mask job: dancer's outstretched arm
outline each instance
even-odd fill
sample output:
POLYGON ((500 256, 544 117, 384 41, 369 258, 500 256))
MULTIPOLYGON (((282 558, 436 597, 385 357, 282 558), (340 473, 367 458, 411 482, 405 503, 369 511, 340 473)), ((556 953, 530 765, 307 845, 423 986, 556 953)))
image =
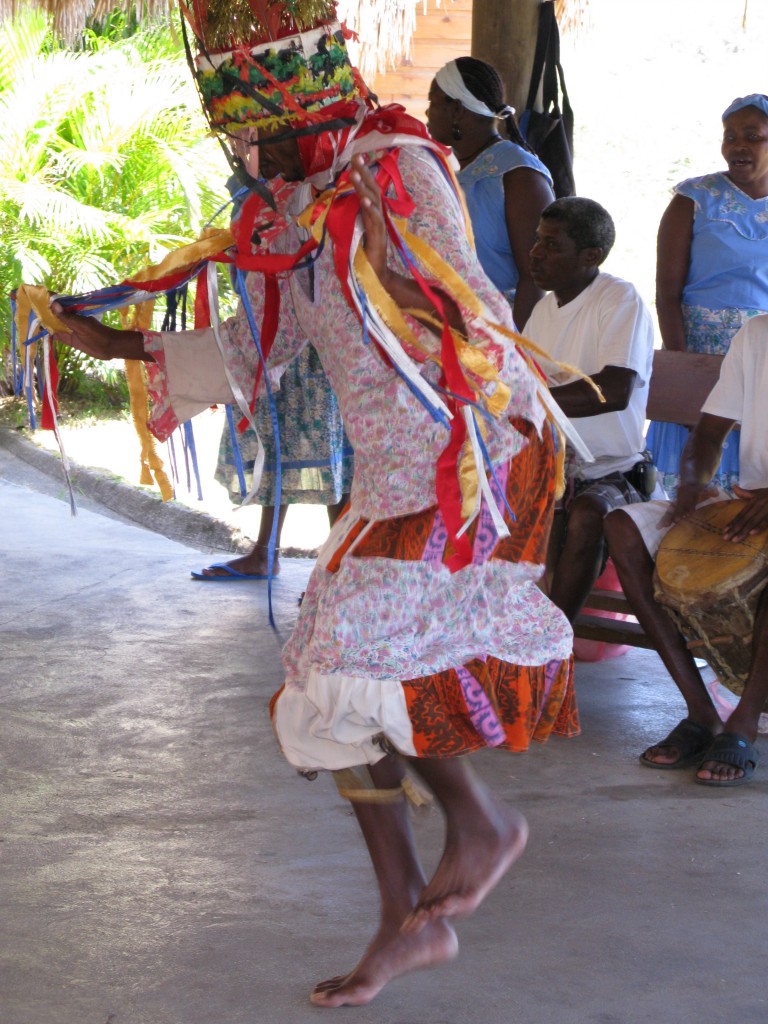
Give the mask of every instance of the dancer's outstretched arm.
POLYGON ((57 332, 51 336, 55 341, 77 349, 94 358, 105 360, 118 358, 154 362, 153 356, 145 351, 143 336, 139 331, 115 329, 107 326, 92 316, 83 316, 67 312, 55 301, 51 307, 53 313, 72 333, 57 332))

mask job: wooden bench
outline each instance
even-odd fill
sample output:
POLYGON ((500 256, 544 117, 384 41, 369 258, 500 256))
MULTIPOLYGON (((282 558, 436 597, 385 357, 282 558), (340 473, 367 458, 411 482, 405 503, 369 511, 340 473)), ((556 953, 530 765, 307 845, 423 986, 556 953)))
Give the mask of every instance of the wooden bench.
MULTIPOLYGON (((647 409, 647 419, 675 423, 689 427, 697 422, 702 405, 718 378, 723 356, 668 351, 662 349, 654 351, 653 370, 650 382, 647 409)), ((600 617, 583 610, 574 623, 574 636, 579 638, 651 649, 653 645, 635 618, 627 620, 600 617)), ((585 609, 605 611, 632 616, 631 606, 621 592, 593 589, 585 605, 585 609)))

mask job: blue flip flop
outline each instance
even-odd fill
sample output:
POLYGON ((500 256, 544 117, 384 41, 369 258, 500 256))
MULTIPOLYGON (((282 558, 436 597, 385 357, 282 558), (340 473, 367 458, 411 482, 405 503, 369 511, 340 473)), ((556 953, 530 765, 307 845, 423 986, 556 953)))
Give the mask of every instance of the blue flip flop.
POLYGON ((192 579, 208 582, 228 582, 251 581, 262 581, 270 579, 267 574, 252 574, 242 573, 226 563, 217 563, 210 566, 210 568, 225 570, 226 575, 209 575, 192 571, 191 574, 192 579))

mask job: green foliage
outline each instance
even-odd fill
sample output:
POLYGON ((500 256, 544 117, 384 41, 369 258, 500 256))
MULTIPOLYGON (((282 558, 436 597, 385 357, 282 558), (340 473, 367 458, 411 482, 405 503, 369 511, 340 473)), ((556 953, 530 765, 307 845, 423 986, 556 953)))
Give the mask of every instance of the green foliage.
MULTIPOLYGON (((7 368, 10 330, 10 290, 21 282, 43 285, 53 292, 72 294, 116 283, 194 238, 227 199, 225 184, 229 171, 218 144, 210 138, 181 45, 168 29, 139 30, 122 15, 86 32, 81 51, 64 50, 51 39, 43 15, 29 10, 24 17, 0 26, 0 121, 5 129, 0 158, 0 350, 7 368)), ((77 358, 65 360, 62 387, 72 387, 67 377, 91 377, 96 369, 77 358)))

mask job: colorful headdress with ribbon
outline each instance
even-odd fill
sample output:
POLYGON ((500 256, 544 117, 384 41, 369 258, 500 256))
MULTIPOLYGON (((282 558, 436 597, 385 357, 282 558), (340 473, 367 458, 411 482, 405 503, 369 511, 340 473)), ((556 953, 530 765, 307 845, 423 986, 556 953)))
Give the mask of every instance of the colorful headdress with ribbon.
POLYGON ((180 0, 183 22, 194 34, 196 54, 188 44, 188 57, 211 127, 224 135, 237 136, 245 129, 264 129, 271 134, 304 135, 353 123, 361 101, 368 97, 368 90, 356 69, 352 66, 346 46, 346 32, 337 20, 333 0, 193 0, 188 4, 180 0))

